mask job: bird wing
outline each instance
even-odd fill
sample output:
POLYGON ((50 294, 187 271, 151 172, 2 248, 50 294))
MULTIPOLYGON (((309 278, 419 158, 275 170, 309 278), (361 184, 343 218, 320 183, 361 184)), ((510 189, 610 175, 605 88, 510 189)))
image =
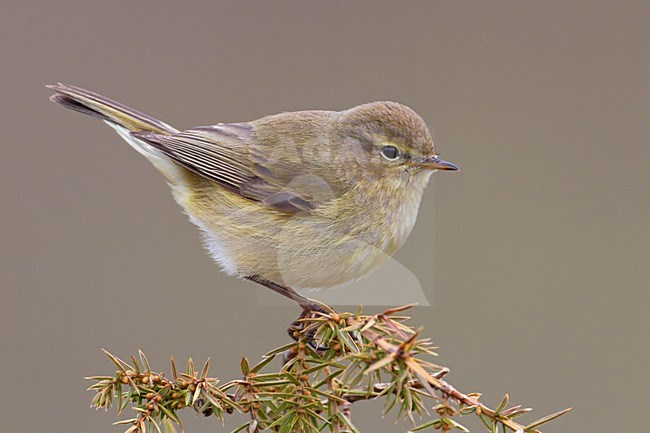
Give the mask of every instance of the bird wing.
POLYGON ((264 204, 273 210, 289 214, 311 211, 320 204, 333 198, 334 194, 325 180, 315 172, 309 171, 309 164, 305 164, 298 152, 282 152, 282 158, 273 157, 273 150, 267 144, 256 141, 253 135, 253 128, 250 123, 233 123, 195 128, 172 134, 162 134, 141 131, 130 133, 135 137, 153 146, 177 163, 195 173, 217 183, 228 190, 241 196, 264 204))

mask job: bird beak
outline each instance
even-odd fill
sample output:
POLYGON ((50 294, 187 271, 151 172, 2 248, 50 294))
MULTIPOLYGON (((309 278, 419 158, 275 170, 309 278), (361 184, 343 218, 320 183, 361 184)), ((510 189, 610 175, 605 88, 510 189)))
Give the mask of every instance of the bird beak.
POLYGON ((436 157, 427 157, 420 161, 419 161, 417 165, 424 169, 435 170, 441 170, 458 171, 459 167, 454 164, 440 159, 436 157))

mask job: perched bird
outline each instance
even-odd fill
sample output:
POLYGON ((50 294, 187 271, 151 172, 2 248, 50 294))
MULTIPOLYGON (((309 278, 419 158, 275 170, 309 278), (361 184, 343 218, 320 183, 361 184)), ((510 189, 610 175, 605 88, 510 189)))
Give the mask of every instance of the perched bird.
POLYGON ((316 289, 337 286, 366 276, 404 244, 414 226, 423 192, 435 170, 458 170, 457 166, 438 158, 430 133, 423 119, 410 108, 394 102, 373 102, 342 111, 305 111, 280 113, 249 122, 219 124, 180 131, 163 122, 87 90, 59 83, 48 87, 56 92, 50 99, 66 107, 103 120, 136 150, 147 158, 165 177, 176 200, 203 233, 206 249, 227 274, 248 279, 266 286, 296 301, 307 311, 319 306, 293 289, 316 289))

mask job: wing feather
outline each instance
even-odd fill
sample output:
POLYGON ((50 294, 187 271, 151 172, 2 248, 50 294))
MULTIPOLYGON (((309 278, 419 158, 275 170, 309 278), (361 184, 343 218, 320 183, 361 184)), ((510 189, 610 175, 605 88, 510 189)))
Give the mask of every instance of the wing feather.
POLYGON ((132 132, 133 136, 153 146, 177 163, 199 175, 216 182, 228 190, 241 196, 264 204, 273 210, 289 214, 312 211, 316 206, 318 197, 312 196, 313 187, 300 187, 306 177, 300 172, 301 164, 294 164, 294 176, 278 176, 274 171, 273 163, 254 154, 255 150, 267 144, 254 141, 251 125, 246 123, 234 123, 196 128, 172 134, 161 134, 150 132, 132 132))

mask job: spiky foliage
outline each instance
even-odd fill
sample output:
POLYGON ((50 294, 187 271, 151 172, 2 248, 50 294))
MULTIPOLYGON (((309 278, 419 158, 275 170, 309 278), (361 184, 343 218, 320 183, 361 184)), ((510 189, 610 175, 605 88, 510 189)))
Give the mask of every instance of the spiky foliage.
POLYGON ((209 360, 197 371, 191 358, 180 374, 172 357, 170 377, 152 370, 146 357, 142 352, 128 363, 107 352, 108 356, 118 369, 115 376, 95 376, 87 378, 96 382, 89 389, 97 391, 91 403, 94 407, 107 409, 115 403, 120 414, 129 404, 136 411, 135 416, 116 423, 128 425, 125 433, 161 432, 162 425, 170 432, 182 427, 178 412, 190 406, 199 413, 223 420, 225 415, 236 413, 247 414, 248 420, 233 432, 317 433, 323 431, 334 433, 359 432, 351 420, 352 404, 361 400, 380 399, 384 401, 384 415, 393 411, 398 418, 407 418, 413 425, 412 432, 428 429, 447 431, 454 429, 469 431, 457 421, 460 416, 472 414, 479 417, 488 431, 539 432, 538 427, 568 411, 564 410, 524 425, 514 419, 532 410, 518 405, 510 406, 507 394, 494 410, 479 402, 479 393, 464 394, 442 379, 450 371, 432 362, 435 348, 428 338, 421 338, 421 332, 405 324, 409 318, 398 314, 411 306, 405 306, 374 315, 329 312, 312 314, 298 321, 291 331, 296 341, 268 352, 260 362, 252 367, 245 357, 240 364, 242 377, 222 383, 216 378, 208 377, 209 360), (278 372, 270 368, 271 361, 282 354, 283 364, 278 372), (418 425, 423 416, 429 420, 418 425))

